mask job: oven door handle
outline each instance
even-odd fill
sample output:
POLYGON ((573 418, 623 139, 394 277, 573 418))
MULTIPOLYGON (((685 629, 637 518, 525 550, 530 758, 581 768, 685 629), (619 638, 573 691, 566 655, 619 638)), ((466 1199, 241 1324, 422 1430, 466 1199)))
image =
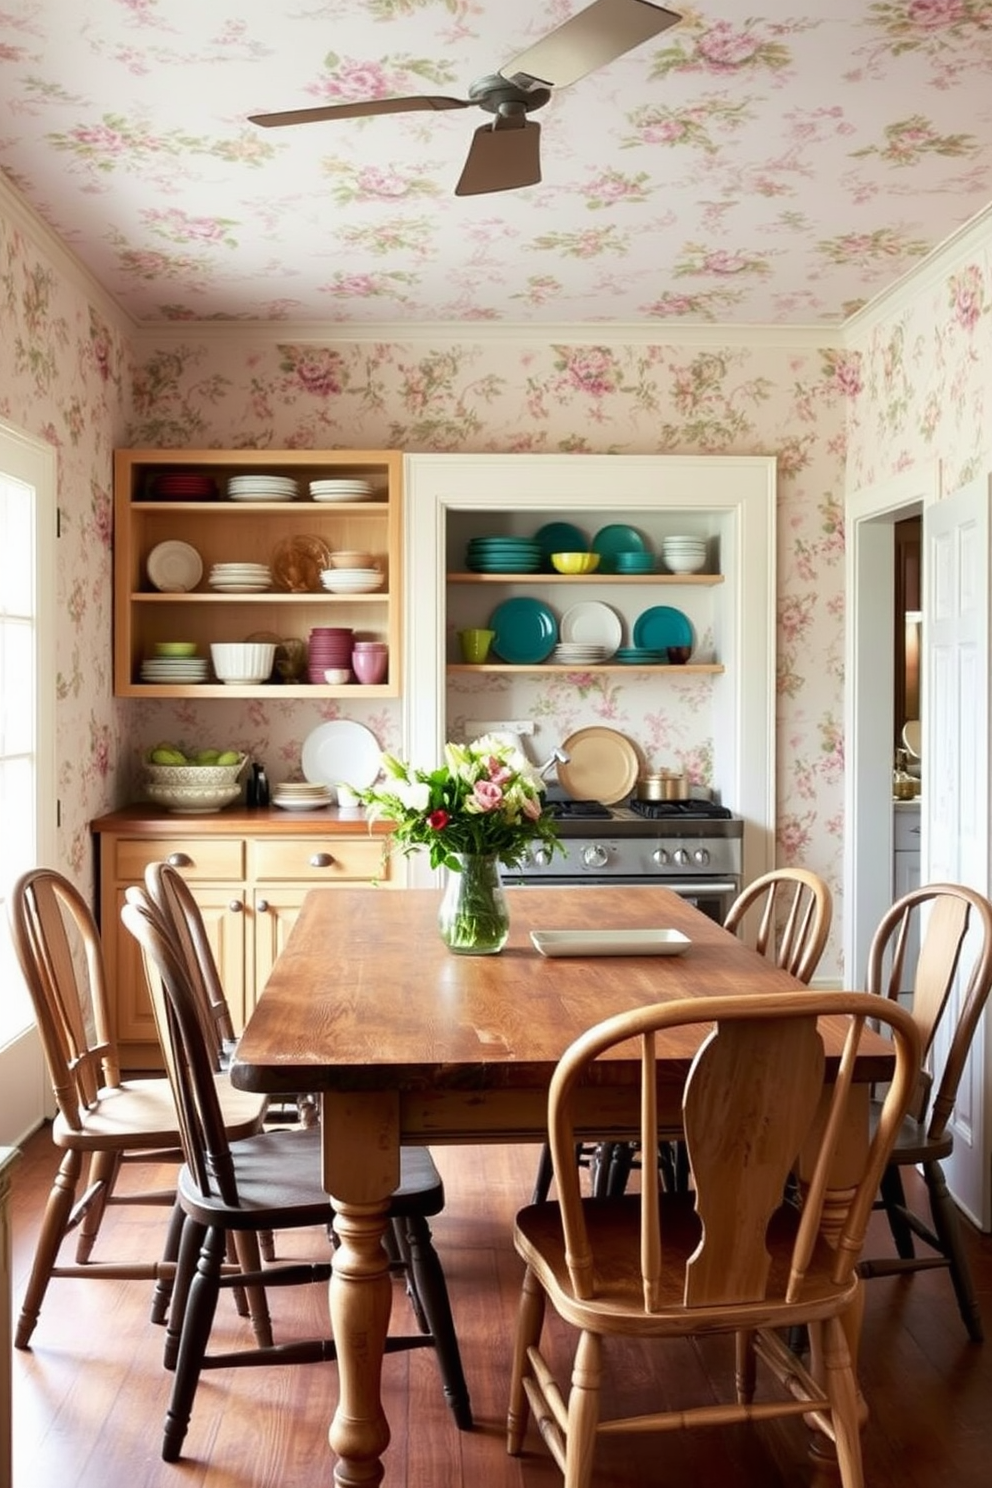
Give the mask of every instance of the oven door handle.
POLYGON ((684 897, 730 893, 735 894, 739 891, 735 881, 708 881, 704 882, 680 880, 661 880, 660 886, 668 888, 684 897))

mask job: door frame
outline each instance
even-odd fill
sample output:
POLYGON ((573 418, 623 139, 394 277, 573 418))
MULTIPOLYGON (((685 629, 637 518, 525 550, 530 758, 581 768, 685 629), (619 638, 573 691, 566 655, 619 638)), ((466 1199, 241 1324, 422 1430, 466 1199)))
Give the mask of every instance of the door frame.
MULTIPOLYGON (((863 986, 871 937, 893 898, 893 842, 892 781, 895 522, 921 512, 940 497, 940 465, 935 461, 855 493, 846 500, 845 586, 847 597, 847 626, 845 648, 845 738, 846 742, 843 934, 844 984, 863 986)), ((921 848, 928 840, 926 796, 921 802, 921 848)))

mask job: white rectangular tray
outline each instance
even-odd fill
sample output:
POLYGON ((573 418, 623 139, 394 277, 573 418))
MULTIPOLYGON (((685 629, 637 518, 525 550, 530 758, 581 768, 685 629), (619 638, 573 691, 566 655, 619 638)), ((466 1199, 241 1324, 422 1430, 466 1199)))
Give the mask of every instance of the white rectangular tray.
POLYGON ((638 956, 675 955, 683 954, 692 942, 682 932, 672 929, 616 929, 612 930, 561 930, 531 931, 531 941, 541 954, 548 957, 638 956))

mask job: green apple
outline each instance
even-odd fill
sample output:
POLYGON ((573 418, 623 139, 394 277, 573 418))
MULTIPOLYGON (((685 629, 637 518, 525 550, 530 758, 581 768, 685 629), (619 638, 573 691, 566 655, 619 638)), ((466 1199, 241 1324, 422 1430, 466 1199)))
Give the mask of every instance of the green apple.
POLYGON ((198 751, 194 756, 192 762, 198 765, 214 765, 220 763, 226 763, 226 760, 222 760, 219 751, 211 748, 198 751))
POLYGON ((231 766, 239 763, 241 758, 240 751, 231 750, 220 753, 217 757, 215 763, 224 766, 231 766))

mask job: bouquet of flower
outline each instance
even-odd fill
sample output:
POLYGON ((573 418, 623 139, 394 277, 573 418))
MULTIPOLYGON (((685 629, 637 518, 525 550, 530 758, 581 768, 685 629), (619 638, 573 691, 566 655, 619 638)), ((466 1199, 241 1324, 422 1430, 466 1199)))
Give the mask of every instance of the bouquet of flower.
POLYGON ((560 848, 553 819, 543 811, 544 782, 526 757, 515 746, 491 735, 465 745, 446 743, 444 750, 444 766, 432 772, 416 769, 386 753, 381 759, 386 782, 357 793, 371 820, 384 819, 395 823, 394 842, 404 854, 425 846, 429 850, 431 866, 459 870, 458 856, 495 856, 505 866, 516 866, 523 860, 528 842, 538 839, 554 850, 560 848))

